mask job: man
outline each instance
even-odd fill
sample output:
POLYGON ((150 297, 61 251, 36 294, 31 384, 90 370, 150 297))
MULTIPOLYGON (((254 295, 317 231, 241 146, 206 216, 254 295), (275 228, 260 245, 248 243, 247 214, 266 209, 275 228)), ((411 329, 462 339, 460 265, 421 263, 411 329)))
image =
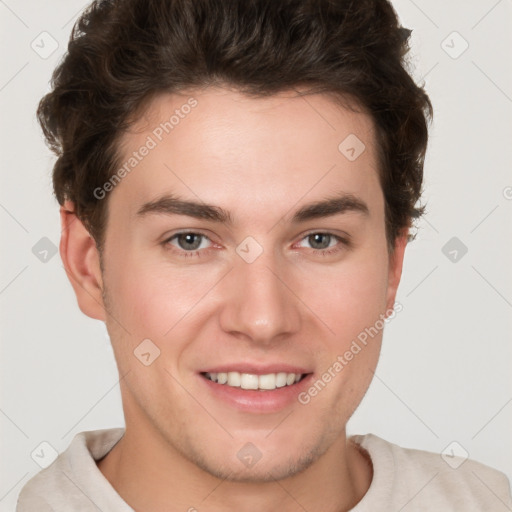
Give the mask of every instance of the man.
POLYGON ((126 428, 80 433, 52 465, 33 478, 20 493, 18 512, 49 510, 165 511, 276 510, 282 511, 457 510, 507 510, 512 504, 506 476, 472 460, 453 470, 437 454, 403 449, 373 435, 346 437, 346 423, 366 393, 378 360, 384 324, 393 313, 404 254, 413 220, 421 215, 420 199, 430 101, 403 68, 408 32, 400 27, 391 5, 387 1, 277 0, 119 0, 94 2, 75 26, 66 57, 54 73, 53 90, 42 100, 38 112, 47 140, 58 156, 54 171, 54 190, 60 203, 63 232, 59 251, 82 313, 106 323, 118 365, 126 428))

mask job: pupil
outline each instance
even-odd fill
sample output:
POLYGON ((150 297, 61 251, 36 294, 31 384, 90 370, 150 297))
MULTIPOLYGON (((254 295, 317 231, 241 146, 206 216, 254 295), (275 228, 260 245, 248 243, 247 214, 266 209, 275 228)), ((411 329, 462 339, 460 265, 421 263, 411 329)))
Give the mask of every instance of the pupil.
POLYGON ((184 249, 195 250, 200 246, 200 236, 192 233, 183 234, 179 235, 178 240, 180 247, 184 249))
POLYGON ((322 234, 318 234, 310 235, 310 242, 312 246, 313 247, 319 249, 323 249, 328 247, 330 242, 330 235, 322 234))

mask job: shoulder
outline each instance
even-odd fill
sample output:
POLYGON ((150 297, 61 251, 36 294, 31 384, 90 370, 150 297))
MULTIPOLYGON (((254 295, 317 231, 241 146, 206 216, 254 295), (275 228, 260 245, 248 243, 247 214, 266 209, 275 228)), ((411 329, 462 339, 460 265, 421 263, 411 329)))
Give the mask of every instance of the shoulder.
POLYGON ((46 468, 40 471, 24 485, 18 497, 16 512, 56 512, 62 510, 72 510, 77 506, 81 510, 89 510, 83 507, 84 495, 83 488, 88 485, 90 479, 101 475, 98 470, 95 461, 107 453, 123 435, 125 429, 119 428, 87 431, 76 434, 69 446, 46 468))
POLYGON ((509 482, 506 476, 499 471, 476 461, 449 453, 443 454, 401 447, 371 434, 361 436, 354 436, 350 439, 365 450, 370 456, 374 469, 374 476, 368 494, 383 495, 393 506, 404 507, 409 503, 411 510, 457 510, 474 511, 487 510, 500 511, 512 510, 512 501, 509 482))

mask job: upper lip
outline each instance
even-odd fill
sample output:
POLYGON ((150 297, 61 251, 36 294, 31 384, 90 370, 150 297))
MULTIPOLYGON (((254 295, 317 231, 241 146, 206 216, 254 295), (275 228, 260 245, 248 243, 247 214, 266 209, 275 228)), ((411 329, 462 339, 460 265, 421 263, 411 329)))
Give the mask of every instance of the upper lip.
POLYGON ((235 372, 259 375, 262 375, 282 372, 287 373, 303 374, 312 373, 312 372, 304 367, 292 365, 287 363, 257 364, 245 362, 241 362, 239 363, 232 363, 213 366, 200 371, 200 373, 224 373, 235 372))

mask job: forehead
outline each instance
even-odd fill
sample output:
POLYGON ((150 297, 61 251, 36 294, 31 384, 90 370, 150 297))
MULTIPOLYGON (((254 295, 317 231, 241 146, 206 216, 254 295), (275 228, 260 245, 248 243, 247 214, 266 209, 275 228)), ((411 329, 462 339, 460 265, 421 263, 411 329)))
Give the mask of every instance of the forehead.
POLYGON ((111 200, 122 200, 126 213, 133 214, 141 204, 167 192, 233 209, 248 210, 249 203, 253 205, 253 214, 262 209, 285 209, 300 201, 313 199, 341 191, 364 197, 368 203, 382 202, 377 167, 373 121, 367 114, 350 110, 336 104, 330 96, 317 94, 299 97, 295 91, 285 92, 264 98, 253 98, 237 92, 219 88, 209 88, 173 94, 161 94, 150 102, 141 116, 123 136, 120 145, 120 165, 126 168, 123 179, 113 190, 111 200))

